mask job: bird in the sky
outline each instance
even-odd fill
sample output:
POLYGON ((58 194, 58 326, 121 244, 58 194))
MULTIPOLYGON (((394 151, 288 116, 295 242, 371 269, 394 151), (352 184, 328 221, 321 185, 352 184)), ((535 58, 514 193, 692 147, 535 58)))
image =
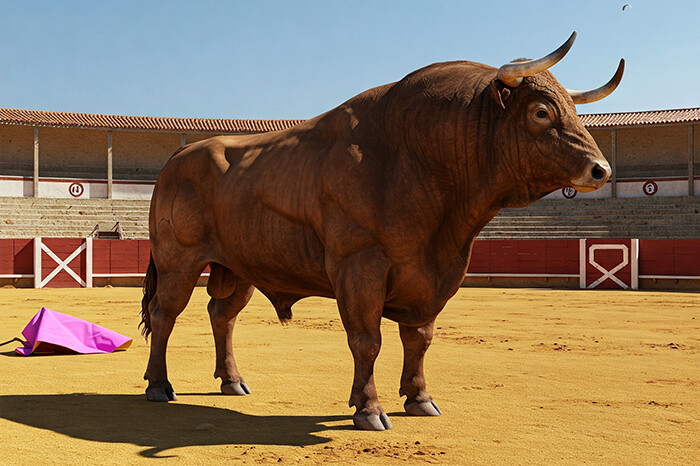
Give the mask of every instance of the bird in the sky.
POLYGON ((628 7, 630 7, 631 9, 632 5, 628 3, 622 6, 622 11, 623 11, 628 7))

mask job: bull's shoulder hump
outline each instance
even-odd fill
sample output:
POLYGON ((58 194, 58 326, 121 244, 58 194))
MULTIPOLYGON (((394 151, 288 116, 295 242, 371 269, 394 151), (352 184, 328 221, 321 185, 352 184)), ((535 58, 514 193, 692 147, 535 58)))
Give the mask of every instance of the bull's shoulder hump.
POLYGON ((259 143, 262 138, 260 138, 261 134, 252 134, 248 135, 226 135, 216 136, 196 142, 192 145, 193 149, 200 149, 211 153, 222 152, 230 148, 236 148, 247 147, 259 143))
POLYGON ((239 136, 216 136, 189 144, 178 150, 169 161, 167 165, 172 167, 177 166, 183 166, 191 168, 205 169, 205 167, 214 165, 222 173, 226 172, 231 163, 227 160, 227 154, 231 147, 241 147, 244 145, 234 141, 239 136))

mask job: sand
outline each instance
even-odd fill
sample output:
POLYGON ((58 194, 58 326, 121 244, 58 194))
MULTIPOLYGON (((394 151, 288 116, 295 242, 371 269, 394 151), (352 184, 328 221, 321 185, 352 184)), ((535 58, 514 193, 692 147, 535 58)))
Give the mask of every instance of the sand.
POLYGON ((489 463, 548 464, 556 463, 687 464, 700 462, 700 293, 685 293, 492 289, 461 289, 438 318, 436 335, 426 361, 428 389, 445 414, 436 418, 405 417, 398 393, 402 351, 396 325, 388 321, 383 324, 383 347, 376 366, 376 381, 381 403, 392 419, 394 430, 383 432, 354 431, 348 402, 353 364, 333 300, 310 298, 295 305, 292 325, 280 326, 271 305, 257 293, 238 321, 234 342, 239 369, 254 393, 244 397, 220 396, 218 381, 213 379, 214 349, 206 312, 206 291, 199 287, 177 324, 169 345, 169 375, 180 400, 166 404, 146 402, 142 377, 148 357, 148 346, 136 329, 141 291, 133 287, 72 290, 0 289, 0 342, 19 335, 25 324, 41 306, 86 319, 135 338, 130 349, 115 354, 15 357, 12 344, 0 349, 0 453, 3 463, 202 464, 225 461, 250 463, 313 464, 480 464, 489 463))

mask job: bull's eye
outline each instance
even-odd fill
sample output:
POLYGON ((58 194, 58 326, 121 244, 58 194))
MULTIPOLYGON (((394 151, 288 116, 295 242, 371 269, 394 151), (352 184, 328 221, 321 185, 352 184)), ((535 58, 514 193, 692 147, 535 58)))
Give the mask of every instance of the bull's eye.
POLYGON ((537 119, 538 118, 542 119, 547 118, 547 112, 544 110, 541 109, 536 112, 537 119))

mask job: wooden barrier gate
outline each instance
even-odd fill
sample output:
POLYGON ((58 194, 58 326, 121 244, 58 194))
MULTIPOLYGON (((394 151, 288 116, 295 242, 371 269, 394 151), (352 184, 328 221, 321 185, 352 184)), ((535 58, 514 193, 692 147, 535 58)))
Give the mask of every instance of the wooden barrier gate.
POLYGON ((638 289, 638 273, 639 239, 620 239, 616 240, 606 239, 581 239, 580 244, 580 269, 579 276, 581 289, 638 289))

